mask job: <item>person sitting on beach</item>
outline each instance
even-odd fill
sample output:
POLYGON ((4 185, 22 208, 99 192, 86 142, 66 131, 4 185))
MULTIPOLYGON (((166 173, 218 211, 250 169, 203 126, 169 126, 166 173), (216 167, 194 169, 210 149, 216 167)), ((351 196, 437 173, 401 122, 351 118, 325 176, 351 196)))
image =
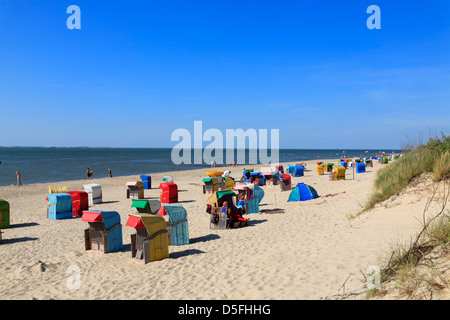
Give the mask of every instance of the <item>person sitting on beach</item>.
POLYGON ((227 228, 235 228, 242 227, 248 225, 248 219, 243 218, 240 214, 236 212, 231 208, 228 207, 228 202, 226 201, 225 200, 222 206, 222 212, 226 212, 228 216, 229 222, 227 226, 227 228))
POLYGON ((243 195, 241 195, 239 201, 237 205, 237 207, 241 215, 246 213, 245 204, 245 196, 243 195))

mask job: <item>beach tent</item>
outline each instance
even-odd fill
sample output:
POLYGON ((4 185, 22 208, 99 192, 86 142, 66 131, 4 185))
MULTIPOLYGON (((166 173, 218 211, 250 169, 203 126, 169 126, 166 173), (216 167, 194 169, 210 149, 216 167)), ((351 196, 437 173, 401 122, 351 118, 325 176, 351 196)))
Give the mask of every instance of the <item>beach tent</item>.
POLYGON ((317 198, 318 198, 318 194, 314 188, 304 183, 298 183, 296 187, 292 190, 288 200, 288 202, 297 201, 304 201, 311 200, 317 198))
POLYGON ((71 195, 72 199, 72 204, 73 216, 80 216, 82 215, 82 211, 90 209, 89 208, 89 198, 87 192, 83 191, 68 191, 67 193, 71 195))
POLYGON ((47 212, 48 218, 54 220, 65 219, 72 218, 73 214, 72 203, 72 198, 70 194, 66 193, 53 193, 51 194, 47 194, 48 203, 47 212))
POLYGON ((4 200, 0 199, 0 229, 9 228, 10 226, 10 207, 9 202, 8 202, 4 200))
POLYGON ((347 168, 348 162, 348 161, 341 160, 340 163, 340 165, 346 168, 347 168))
POLYGON ((151 189, 151 176, 146 175, 142 175, 140 176, 142 183, 143 181, 143 189, 151 189))
POLYGON ((365 164, 361 162, 357 163, 356 164, 356 172, 358 173, 362 173, 366 172, 365 168, 365 164))
POLYGON ((381 163, 384 164, 388 164, 389 160, 387 157, 383 157, 381 160, 381 163))
POLYGON ((93 184, 89 184, 83 185, 82 190, 88 193, 89 205, 93 205, 95 204, 102 203, 102 189, 100 184, 99 184, 91 183, 93 184))
POLYGON ((294 168, 294 170, 292 174, 295 178, 296 177, 304 176, 304 167, 301 165, 296 165, 294 168))
POLYGON ((334 163, 327 163, 327 172, 332 172, 333 170, 334 163))
POLYGON ((178 202, 178 189, 177 184, 173 183, 161 183, 159 187, 162 191, 160 197, 160 202, 163 203, 174 203, 178 202))
POLYGON ((158 215, 145 213, 134 213, 129 215, 126 226, 136 229, 136 234, 131 235, 131 253, 133 258, 140 259, 144 259, 144 263, 146 264, 150 262, 164 259, 169 257, 168 238, 167 224, 164 218, 158 215))
POLYGON ((82 217, 82 221, 88 222, 89 228, 85 230, 85 250, 101 250, 105 253, 119 251, 123 249, 122 234, 122 228, 120 216, 116 211, 102 211, 94 210, 92 211, 83 211, 82 217))
POLYGON ((157 213, 161 216, 169 218, 166 221, 167 225, 168 237, 169 245, 182 245, 189 244, 189 235, 188 226, 187 213, 184 207, 179 204, 163 204, 157 213))

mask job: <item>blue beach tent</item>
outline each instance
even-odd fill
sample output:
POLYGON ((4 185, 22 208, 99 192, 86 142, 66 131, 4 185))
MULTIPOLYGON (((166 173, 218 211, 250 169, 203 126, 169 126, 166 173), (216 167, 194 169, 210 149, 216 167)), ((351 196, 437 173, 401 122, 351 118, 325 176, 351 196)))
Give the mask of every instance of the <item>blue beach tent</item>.
POLYGON ((314 199, 319 197, 318 196, 317 191, 312 187, 303 183, 298 183, 296 187, 292 190, 288 200, 288 202, 297 201, 305 201, 314 199))

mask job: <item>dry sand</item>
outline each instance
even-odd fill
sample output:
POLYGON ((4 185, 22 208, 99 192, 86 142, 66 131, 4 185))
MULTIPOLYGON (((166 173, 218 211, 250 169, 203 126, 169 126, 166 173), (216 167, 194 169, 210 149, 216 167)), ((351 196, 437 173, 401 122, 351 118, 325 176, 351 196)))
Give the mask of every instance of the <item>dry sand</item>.
MULTIPOLYGON (((27 185, 20 187, 0 187, 0 197, 11 203, 11 228, 3 230, 3 242, 0 246, 1 266, 0 299, 209 299, 265 299, 319 299, 332 298, 341 293, 360 290, 364 285, 361 273, 390 253, 391 246, 399 242, 408 242, 421 227, 422 212, 430 192, 421 188, 403 195, 353 219, 348 216, 356 216, 370 194, 376 173, 383 165, 376 163, 364 173, 359 174, 347 169, 346 181, 329 181, 329 175, 317 176, 315 161, 306 161, 305 177, 292 177, 292 185, 302 181, 314 187, 320 196, 337 193, 336 195, 304 202, 287 202, 290 192, 282 192, 279 186, 264 186, 265 195, 260 207, 261 211, 279 208, 286 210, 281 214, 264 213, 247 215, 251 219, 249 227, 227 230, 210 230, 205 202, 209 195, 202 193, 202 180, 205 176, 206 169, 179 172, 152 174, 152 190, 145 190, 145 198, 159 199, 160 191, 158 187, 163 176, 172 174, 179 189, 179 200, 188 212, 190 245, 169 247, 170 258, 146 264, 131 257, 129 236, 136 231, 125 225, 129 213, 134 212, 130 205, 132 200, 126 198, 126 182, 140 180, 139 176, 120 177, 27 185), (78 218, 63 220, 49 220, 46 215, 46 195, 49 185, 66 185, 69 190, 81 190, 82 185, 91 182, 102 184, 103 203, 90 207, 96 210, 114 210, 121 214, 124 249, 120 252, 104 254, 98 251, 84 251, 84 233, 87 223, 78 218), (71 275, 69 266, 77 266, 81 272, 81 288, 69 289, 66 283, 71 275)), ((232 177, 240 179, 243 167, 230 168, 232 177)))

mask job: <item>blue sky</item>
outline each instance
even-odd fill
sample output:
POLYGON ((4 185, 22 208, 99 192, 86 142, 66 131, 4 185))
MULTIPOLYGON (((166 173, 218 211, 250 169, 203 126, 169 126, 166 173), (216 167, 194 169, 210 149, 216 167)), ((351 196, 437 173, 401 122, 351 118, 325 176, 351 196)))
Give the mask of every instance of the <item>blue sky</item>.
POLYGON ((177 128, 193 129, 194 120, 202 120, 204 129, 280 129, 280 148, 400 148, 407 140, 430 131, 450 132, 450 1, 387 1, 375 0, 325 1, 79 1, 33 1, 1 0, 0 8, 0 146, 99 146, 122 147, 172 147, 177 143, 170 140, 171 134, 177 128), (367 7, 376 4, 381 8, 381 30, 370 30, 366 27, 367 7), (69 30, 66 25, 68 5, 78 5, 81 10, 81 30, 69 30))

